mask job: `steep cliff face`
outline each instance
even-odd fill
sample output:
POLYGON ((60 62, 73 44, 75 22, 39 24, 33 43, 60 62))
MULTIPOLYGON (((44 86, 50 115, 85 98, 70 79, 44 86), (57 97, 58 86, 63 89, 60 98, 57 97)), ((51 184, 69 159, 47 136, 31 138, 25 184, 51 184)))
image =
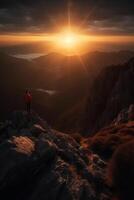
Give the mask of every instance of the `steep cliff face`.
POLYGON ((88 149, 81 146, 71 137, 63 133, 55 131, 49 127, 45 121, 40 118, 37 114, 33 113, 30 115, 24 112, 14 112, 8 120, 0 125, 0 161, 0 195, 1 199, 24 200, 58 200, 101 200, 110 198, 109 190, 105 183, 105 175, 106 163, 97 156, 88 150, 88 149))
POLYGON ((126 108, 134 102, 134 83, 133 85, 134 79, 134 59, 132 59, 128 62, 123 65, 113 66, 107 68, 101 72, 101 73, 96 80, 90 92, 89 97, 87 103, 86 113, 85 116, 86 116, 84 128, 84 132, 88 134, 90 134, 94 133, 100 129, 101 128, 111 123, 115 117, 117 117, 118 113, 125 108, 126 108))

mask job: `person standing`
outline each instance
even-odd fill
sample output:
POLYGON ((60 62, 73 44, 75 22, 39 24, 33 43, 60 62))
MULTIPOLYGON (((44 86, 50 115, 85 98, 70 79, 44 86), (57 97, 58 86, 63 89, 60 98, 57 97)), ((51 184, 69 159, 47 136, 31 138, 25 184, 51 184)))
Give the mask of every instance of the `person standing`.
POLYGON ((32 96, 30 92, 31 91, 26 90, 25 94, 24 95, 24 99, 26 107, 27 112, 30 113, 31 112, 31 108, 32 96))

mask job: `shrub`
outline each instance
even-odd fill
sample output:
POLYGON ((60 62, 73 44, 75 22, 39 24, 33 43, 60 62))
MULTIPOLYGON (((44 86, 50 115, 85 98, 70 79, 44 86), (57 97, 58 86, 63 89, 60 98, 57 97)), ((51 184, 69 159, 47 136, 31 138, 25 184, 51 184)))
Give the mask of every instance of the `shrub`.
POLYGON ((90 145, 89 145, 91 149, 94 152, 98 154, 102 157, 106 159, 112 158, 111 157, 112 155, 115 150, 121 143, 121 138, 117 135, 110 134, 108 135, 95 135, 97 136, 93 138, 91 142, 90 140, 90 145))
POLYGON ((130 126, 128 127, 127 128, 128 124, 125 124, 115 127, 112 126, 108 128, 103 129, 94 136, 89 138, 87 143, 88 143, 89 150, 90 149, 94 152, 100 155, 100 156, 105 159, 109 159, 113 156, 112 155, 117 148, 121 146, 120 145, 124 144, 132 140, 134 135, 134 128, 130 126))

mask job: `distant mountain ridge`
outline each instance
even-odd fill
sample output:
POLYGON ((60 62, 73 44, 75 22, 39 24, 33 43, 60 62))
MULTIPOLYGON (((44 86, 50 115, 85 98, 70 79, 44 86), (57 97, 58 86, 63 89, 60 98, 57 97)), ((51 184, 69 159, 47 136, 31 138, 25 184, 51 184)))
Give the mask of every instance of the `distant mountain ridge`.
MULTIPOLYGON (((102 69, 112 64, 118 64, 126 62, 129 59, 134 56, 134 52, 128 51, 121 51, 119 52, 93 52, 80 56, 71 56, 69 57, 61 54, 53 53, 28 61, 23 59, 15 58, 4 53, 0 53, 0 82, 1 102, 0 106, 1 112, 0 117, 6 116, 6 113, 10 112, 13 110, 18 109, 24 107, 23 96, 24 91, 28 88, 28 89, 32 90, 33 96, 33 108, 42 115, 49 120, 51 124, 56 124, 57 120, 61 119, 62 115, 67 116, 73 108, 77 109, 83 100, 87 96, 94 81, 102 69), (59 92, 54 95, 50 97, 46 93, 37 92, 38 87, 44 90, 54 90, 59 92)), ((66 121, 66 127, 64 128, 70 129, 70 126, 68 126, 68 121, 66 121)), ((69 121, 69 123, 73 125, 71 121, 71 115, 69 121)), ((76 128, 78 123, 75 120, 76 128)), ((82 111, 79 112, 80 116, 82 111)), ((83 109, 85 107, 82 105, 83 109)))

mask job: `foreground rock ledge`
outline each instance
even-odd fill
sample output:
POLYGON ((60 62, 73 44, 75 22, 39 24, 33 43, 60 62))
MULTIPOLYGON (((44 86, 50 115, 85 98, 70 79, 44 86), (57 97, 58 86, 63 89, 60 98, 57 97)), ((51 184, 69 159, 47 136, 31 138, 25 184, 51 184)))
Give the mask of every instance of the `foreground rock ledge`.
POLYGON ((73 138, 65 134, 51 129, 45 121, 43 120, 34 112, 29 115, 25 112, 19 111, 15 111, 8 120, 0 125, 0 198, 4 200, 10 199, 15 200, 104 200, 109 199, 109 192, 107 187, 105 184, 105 170, 106 164, 98 156, 93 154, 86 149, 82 148, 73 138))

